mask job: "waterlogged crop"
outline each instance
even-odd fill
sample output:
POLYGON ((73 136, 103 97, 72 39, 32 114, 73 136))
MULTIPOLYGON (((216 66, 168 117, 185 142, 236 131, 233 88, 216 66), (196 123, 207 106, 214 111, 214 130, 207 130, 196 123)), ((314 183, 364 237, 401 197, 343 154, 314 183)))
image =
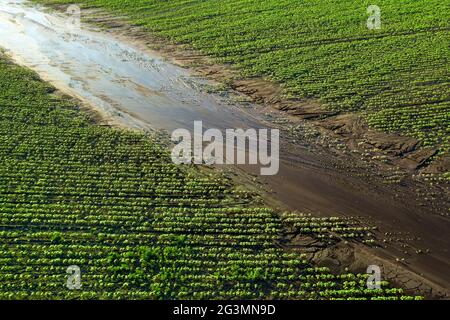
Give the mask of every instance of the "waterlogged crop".
MULTIPOLYGON (((415 299, 383 282, 381 289, 369 290, 366 285, 367 274, 333 274, 327 268, 314 266, 297 249, 283 249, 279 244, 284 222, 272 209, 256 206, 248 193, 236 191, 229 185, 214 178, 191 172, 173 164, 167 151, 154 139, 144 134, 98 126, 69 99, 58 97, 50 86, 39 80, 35 74, 0 57, 0 299, 177 299, 255 299, 268 298, 291 299, 415 299), (80 270, 80 286, 68 286, 68 270, 80 270)), ((319 220, 287 214, 283 217, 302 232, 322 236, 327 228, 336 237, 350 233, 367 233, 348 222, 337 219, 319 220)))
MULTIPOLYGON (((100 7, 112 10, 116 15, 128 17, 131 23, 141 26, 179 43, 188 44, 201 51, 216 58, 219 62, 235 64, 246 77, 265 77, 282 84, 286 96, 295 99, 317 99, 331 110, 361 112, 372 127, 386 131, 403 133, 418 138, 424 145, 437 147, 441 155, 449 151, 449 123, 450 105, 448 59, 450 54, 448 45, 449 33, 447 4, 441 0, 367 1, 315 0, 311 1, 279 0, 222 0, 194 1, 174 0, 170 1, 154 0, 125 1, 121 0, 83 0, 78 2, 90 7, 100 7), (370 15, 367 10, 371 4, 380 7, 381 21, 380 29, 368 29, 367 24, 370 15)), ((44 3, 72 3, 72 0, 38 0, 44 3)))

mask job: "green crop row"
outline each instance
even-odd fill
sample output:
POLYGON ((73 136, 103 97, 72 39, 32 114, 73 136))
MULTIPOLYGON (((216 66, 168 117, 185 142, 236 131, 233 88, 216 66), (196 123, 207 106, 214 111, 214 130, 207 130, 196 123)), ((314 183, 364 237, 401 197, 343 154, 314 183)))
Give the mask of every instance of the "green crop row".
POLYGON ((271 209, 257 206, 247 192, 237 191, 219 178, 201 175, 171 163, 168 150, 147 134, 97 126, 68 99, 58 98, 51 87, 38 79, 36 75, 0 56, 0 299, 245 299, 415 299, 384 283, 380 290, 368 290, 366 284, 367 274, 333 274, 326 268, 314 267, 298 249, 287 250, 279 247, 284 222, 311 236, 325 237, 328 229, 332 238, 367 238, 367 229, 356 227, 352 221, 338 218, 320 219, 286 214, 283 219, 271 209), (72 290, 66 287, 68 279, 67 267, 77 265, 81 272, 81 288, 72 290))

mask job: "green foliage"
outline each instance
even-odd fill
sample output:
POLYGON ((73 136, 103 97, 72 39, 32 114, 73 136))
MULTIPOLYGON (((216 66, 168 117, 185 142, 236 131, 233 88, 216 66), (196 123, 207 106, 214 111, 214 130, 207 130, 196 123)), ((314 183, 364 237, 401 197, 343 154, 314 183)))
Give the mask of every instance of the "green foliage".
MULTIPOLYGON (((287 251, 278 246, 283 220, 269 208, 257 207, 244 192, 235 191, 219 180, 188 173, 172 163, 168 154, 153 138, 140 133, 97 126, 75 106, 51 93, 52 89, 37 78, 35 74, 14 65, 0 55, 0 299, 254 299, 267 298, 290 299, 371 299, 376 298, 405 299, 403 292, 393 291, 386 286, 376 292, 365 289, 366 274, 334 275, 326 268, 313 268, 297 250, 287 251), (81 269, 82 288, 77 290, 66 289, 67 267, 77 264, 81 269)), ((323 235, 326 227, 331 233, 364 232, 349 223, 336 220, 311 221, 287 215, 283 217, 301 231, 309 227, 308 234, 323 235)))

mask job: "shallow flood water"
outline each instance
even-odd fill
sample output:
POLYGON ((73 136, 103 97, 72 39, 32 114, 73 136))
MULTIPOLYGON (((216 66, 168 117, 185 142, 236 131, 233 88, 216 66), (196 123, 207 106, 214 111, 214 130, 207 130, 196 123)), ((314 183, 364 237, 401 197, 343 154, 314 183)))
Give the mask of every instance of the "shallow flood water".
POLYGON ((239 127, 260 126, 231 106, 221 101, 219 96, 206 93, 208 82, 191 75, 185 69, 168 63, 159 57, 140 52, 131 46, 99 32, 83 28, 75 28, 68 15, 45 12, 38 7, 29 5, 24 1, 0 0, 0 46, 11 52, 15 59, 21 63, 31 67, 51 82, 65 84, 72 93, 95 105, 128 125, 170 130, 181 127, 192 128, 194 120, 203 120, 205 126, 221 129, 239 127))

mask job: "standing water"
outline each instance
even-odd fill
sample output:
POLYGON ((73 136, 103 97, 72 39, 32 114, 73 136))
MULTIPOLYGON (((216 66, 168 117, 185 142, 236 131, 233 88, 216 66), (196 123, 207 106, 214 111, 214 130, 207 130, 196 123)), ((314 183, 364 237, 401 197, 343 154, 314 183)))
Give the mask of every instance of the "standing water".
POLYGON ((82 28, 75 28, 67 15, 45 12, 42 7, 33 6, 22 0, 0 0, 0 46, 10 52, 16 61, 33 69, 46 79, 59 87, 63 86, 66 91, 89 102, 127 126, 172 130, 179 127, 192 128, 194 120, 203 120, 205 126, 221 129, 239 127, 260 127, 237 109, 226 103, 218 96, 206 93, 205 88, 209 85, 206 81, 193 76, 185 69, 166 62, 160 57, 140 52, 131 46, 99 32, 82 28))

